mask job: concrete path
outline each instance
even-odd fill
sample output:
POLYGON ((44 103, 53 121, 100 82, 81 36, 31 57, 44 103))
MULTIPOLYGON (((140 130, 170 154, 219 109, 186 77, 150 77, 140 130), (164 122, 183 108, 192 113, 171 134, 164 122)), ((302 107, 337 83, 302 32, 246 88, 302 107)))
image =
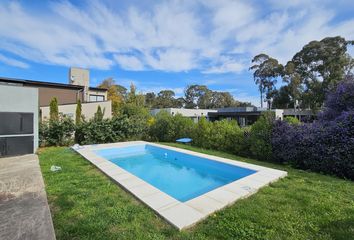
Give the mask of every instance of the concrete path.
POLYGON ((5 158, 0 158, 0 240, 24 239, 49 240, 55 239, 55 234, 45 192, 44 185, 37 155, 32 154, 17 157, 5 158))

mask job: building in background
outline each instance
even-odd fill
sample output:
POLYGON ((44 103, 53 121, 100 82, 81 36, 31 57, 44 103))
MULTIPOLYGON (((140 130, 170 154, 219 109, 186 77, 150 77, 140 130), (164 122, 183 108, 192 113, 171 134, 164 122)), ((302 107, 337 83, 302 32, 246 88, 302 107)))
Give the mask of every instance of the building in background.
MULTIPOLYGON (((265 108, 251 107, 230 107, 232 108, 208 109, 192 109, 176 108, 172 108, 154 109, 150 111, 152 115, 156 115, 159 111, 165 111, 172 115, 179 114, 186 117, 192 118, 196 123, 201 117, 205 117, 208 121, 214 121, 226 119, 231 120, 236 120, 241 127, 252 125, 260 117, 262 113, 269 110, 265 108)), ((291 116, 296 117, 300 120, 304 121, 307 119, 314 119, 316 114, 309 110, 301 110, 296 111, 293 109, 273 109, 269 111, 274 112, 276 119, 281 119, 281 121, 284 117, 291 116)))
POLYGON ((194 122, 198 122, 198 121, 201 117, 205 117, 207 120, 211 120, 210 117, 210 113, 211 113, 217 112, 217 110, 209 109, 195 109, 175 108, 163 108, 161 109, 153 109, 149 112, 153 115, 155 115, 161 111, 165 111, 173 116, 177 114, 180 114, 185 117, 191 118, 194 122))
POLYGON ((68 84, 37 81, 21 79, 8 78, 0 77, 0 86, 5 85, 37 88, 38 90, 39 106, 41 110, 40 118, 42 119, 49 118, 49 106, 52 99, 54 97, 58 98, 59 112, 75 119, 76 105, 77 101, 80 100, 83 104, 82 113, 86 119, 92 118, 99 105, 104 111, 104 118, 111 118, 111 102, 107 100, 107 89, 92 87, 89 86, 90 80, 89 70, 80 68, 70 68, 69 71, 68 84))

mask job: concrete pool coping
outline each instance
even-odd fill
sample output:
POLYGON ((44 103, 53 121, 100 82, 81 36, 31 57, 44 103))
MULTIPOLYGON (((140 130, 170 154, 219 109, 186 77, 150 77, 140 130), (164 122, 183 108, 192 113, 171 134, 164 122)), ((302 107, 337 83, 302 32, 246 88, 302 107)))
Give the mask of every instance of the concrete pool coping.
POLYGON ((152 209, 171 224, 180 230, 190 227, 204 219, 211 214, 232 204, 236 201, 255 193, 261 188, 281 178, 287 176, 287 172, 238 161, 191 151, 173 147, 142 141, 132 141, 130 142, 124 142, 81 146, 73 149, 80 154, 126 190, 152 209), (212 160, 250 169, 257 172, 215 189, 185 202, 179 201, 113 163, 106 159, 97 155, 94 151, 107 148, 133 146, 131 145, 146 144, 205 158, 212 160))

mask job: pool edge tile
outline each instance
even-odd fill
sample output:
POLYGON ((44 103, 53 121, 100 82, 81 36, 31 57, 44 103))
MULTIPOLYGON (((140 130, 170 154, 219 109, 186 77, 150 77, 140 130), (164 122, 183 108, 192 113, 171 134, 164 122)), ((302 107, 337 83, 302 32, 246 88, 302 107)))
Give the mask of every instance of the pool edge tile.
POLYGON ((123 189, 130 193, 141 202, 149 207, 168 222, 180 230, 191 227, 204 219, 213 213, 226 207, 234 203, 240 199, 245 198, 255 193, 260 189, 286 176, 287 172, 281 170, 269 168, 252 164, 210 155, 195 152, 188 150, 142 141, 133 141, 131 142, 124 142, 107 144, 87 145, 80 149, 74 150, 98 168, 102 172, 114 181, 123 189), (132 146, 138 144, 147 144, 188 154, 249 169, 257 171, 255 173, 210 191, 186 202, 181 202, 172 197, 108 160, 97 155, 94 151, 107 148, 132 146))

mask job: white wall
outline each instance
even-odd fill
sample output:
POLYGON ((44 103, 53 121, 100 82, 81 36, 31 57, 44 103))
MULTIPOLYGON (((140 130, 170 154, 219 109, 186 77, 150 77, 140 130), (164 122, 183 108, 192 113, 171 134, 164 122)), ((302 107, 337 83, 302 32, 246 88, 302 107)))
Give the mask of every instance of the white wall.
MULTIPOLYGON (((36 151, 38 147, 38 114, 39 108, 38 89, 34 88, 18 86, 2 85, 0 83, 0 112, 19 112, 34 113, 33 125, 34 124, 33 128, 34 144, 34 151, 36 151)), ((23 135, 15 135, 18 136, 25 136, 23 135)))
MULTIPOLYGON (((112 116, 111 111, 112 113, 111 105, 111 101, 107 101, 103 102, 96 102, 82 103, 82 113, 85 117, 86 121, 94 117, 94 115, 97 111, 98 106, 101 106, 101 109, 104 110, 104 118, 111 118, 112 116)), ((76 108, 77 104, 67 104, 65 105, 60 105, 58 106, 59 112, 69 116, 75 119, 76 113, 76 108)), ((42 119, 46 119, 45 118, 49 119, 50 108, 51 107, 47 106, 45 107, 41 107, 42 115, 42 119)))

